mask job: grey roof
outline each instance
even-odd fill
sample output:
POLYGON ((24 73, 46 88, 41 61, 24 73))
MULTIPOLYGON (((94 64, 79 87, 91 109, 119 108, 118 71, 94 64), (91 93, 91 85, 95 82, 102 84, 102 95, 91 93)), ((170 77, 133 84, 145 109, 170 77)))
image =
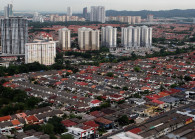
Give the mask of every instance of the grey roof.
POLYGON ((177 101, 179 101, 179 99, 171 96, 167 96, 162 98, 161 98, 158 100, 168 103, 173 103, 177 101))

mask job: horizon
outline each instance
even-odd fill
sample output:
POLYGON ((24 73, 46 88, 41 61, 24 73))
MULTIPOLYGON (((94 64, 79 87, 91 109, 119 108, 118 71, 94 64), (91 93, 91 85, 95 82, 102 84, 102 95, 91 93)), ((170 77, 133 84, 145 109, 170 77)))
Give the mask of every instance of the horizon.
POLYGON ((20 0, 13 0, 15 1, 9 0, 1 0, 0 3, 0 11, 2 11, 7 4, 12 3, 13 5, 13 10, 16 11, 24 11, 51 12, 65 12, 67 11, 67 7, 72 7, 73 14, 74 13, 82 13, 82 9, 87 6, 88 10, 91 6, 105 6, 106 11, 107 10, 126 11, 141 11, 145 10, 150 11, 162 11, 178 9, 185 10, 190 9, 194 9, 193 5, 195 4, 195 1, 191 0, 189 0, 183 1, 178 3, 177 0, 173 0, 171 1, 167 0, 161 1, 162 0, 157 0, 154 2, 151 0, 144 0, 146 1, 141 0, 137 0, 136 2, 132 0, 124 0, 120 1, 116 0, 97 0, 99 1, 91 0, 70 0, 72 1, 66 0, 65 1, 59 0, 51 1, 49 2, 45 0, 36 0, 32 1, 20 0), (75 4, 76 2, 80 2, 80 4, 75 4), (187 3, 191 3, 190 5, 187 3), (29 5, 31 5, 30 9, 29 5))

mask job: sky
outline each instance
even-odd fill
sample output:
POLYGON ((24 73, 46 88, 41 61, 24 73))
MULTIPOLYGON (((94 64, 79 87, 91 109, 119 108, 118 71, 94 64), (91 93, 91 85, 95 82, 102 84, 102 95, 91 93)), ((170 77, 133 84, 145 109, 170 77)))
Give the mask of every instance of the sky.
POLYGON ((195 9, 195 0, 0 0, 0 10, 3 10, 3 7, 9 3, 13 3, 15 12, 16 11, 51 11, 66 12, 66 10, 68 6, 72 7, 73 13, 77 13, 81 12, 84 7, 97 6, 105 6, 107 11, 108 10, 126 10, 130 11, 149 10, 160 10, 181 9, 195 9))

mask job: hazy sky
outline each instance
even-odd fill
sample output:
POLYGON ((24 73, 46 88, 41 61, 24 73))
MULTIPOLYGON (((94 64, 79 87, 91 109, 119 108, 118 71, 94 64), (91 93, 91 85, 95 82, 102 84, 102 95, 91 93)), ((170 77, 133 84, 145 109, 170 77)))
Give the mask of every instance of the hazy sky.
POLYGON ((12 2, 14 5, 14 10, 37 11, 62 11, 66 12, 67 6, 71 6, 73 10, 73 12, 81 12, 83 7, 97 6, 98 5, 105 6, 107 11, 108 10, 112 9, 117 10, 131 10, 135 11, 140 10, 157 10, 178 9, 194 9, 195 7, 195 0, 0 0, 0 10, 2 10, 4 6, 8 3, 12 2))

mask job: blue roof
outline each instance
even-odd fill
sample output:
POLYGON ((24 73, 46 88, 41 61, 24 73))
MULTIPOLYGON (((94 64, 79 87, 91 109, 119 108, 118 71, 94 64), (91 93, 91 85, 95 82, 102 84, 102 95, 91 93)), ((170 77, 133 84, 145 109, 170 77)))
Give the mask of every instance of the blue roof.
POLYGON ((176 87, 173 89, 175 89, 183 91, 187 89, 184 88, 176 87))

